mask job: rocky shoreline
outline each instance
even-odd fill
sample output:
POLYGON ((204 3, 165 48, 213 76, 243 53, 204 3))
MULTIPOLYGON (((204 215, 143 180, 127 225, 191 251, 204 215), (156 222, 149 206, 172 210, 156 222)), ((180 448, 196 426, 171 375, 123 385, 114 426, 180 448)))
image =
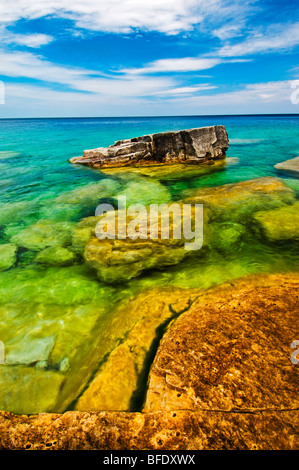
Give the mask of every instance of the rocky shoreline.
POLYGON ((229 143, 227 133, 224 126, 213 126, 209 127, 147 135, 130 139, 118 141, 107 148, 98 148, 90 150, 85 150, 82 157, 71 158, 69 163, 81 164, 97 168, 106 168, 141 165, 163 165, 173 163, 195 164, 208 162, 218 159, 225 158, 225 153, 229 147, 229 143))
MULTIPOLYGON (((72 162, 112 172, 113 177, 58 196, 56 202, 61 212, 79 207, 82 212, 74 221, 43 219, 10 233, 0 265, 0 271, 19 270, 12 279, 23 303, 22 265, 27 261, 34 282, 41 277, 44 283, 35 305, 15 304, 15 293, 8 297, 1 313, 3 319, 14 317, 10 327, 19 333, 8 346, 5 365, 1 369, 2 409, 15 412, 0 411, 0 449, 103 449, 108 450, 299 449, 298 364, 291 363, 291 343, 299 338, 297 315, 299 277, 296 265, 299 238, 298 193, 282 179, 267 176, 213 187, 193 187, 186 183, 176 199, 163 181, 207 172, 210 165, 223 170, 227 161, 225 153, 229 144, 224 126, 213 127, 150 135, 117 142, 109 147, 85 151, 83 157, 72 158, 72 162), (148 212, 149 205, 163 202, 168 209, 172 203, 204 206, 204 235, 202 249, 191 253, 183 248, 184 239, 162 238, 160 225, 157 238, 131 239, 100 239, 95 235, 100 216, 83 215, 100 200, 115 205, 117 197, 126 195, 128 204, 140 201, 148 212), (27 316, 31 319, 30 327, 39 332, 39 316, 49 323, 40 338, 29 335, 27 316), (64 305, 61 292, 70 289, 73 301, 64 305), (61 324, 62 338, 56 328, 58 320, 61 324), (86 338, 93 338, 90 344, 84 344, 86 338), (70 336, 76 340, 69 345, 70 336)), ((174 232, 174 219, 169 219, 170 230, 174 232)), ((130 218, 123 223, 127 233, 130 218)), ((116 211, 116 220, 120 220, 120 211, 116 211)))
MULTIPOLYGON (((290 361, 292 351, 290 344, 299 334, 296 316, 299 307, 297 291, 299 278, 298 274, 280 274, 267 276, 252 276, 203 292, 198 291, 192 302, 187 302, 189 293, 185 291, 185 305, 178 303, 183 309, 177 320, 171 322, 164 335, 150 370, 146 397, 142 412, 72 411, 61 414, 44 413, 34 416, 19 416, 6 412, 0 412, 0 449, 44 449, 65 450, 86 449, 125 450, 148 449, 152 450, 249 449, 299 449, 299 405, 297 391, 299 368, 290 361)), ((167 305, 167 295, 164 299, 167 305)))

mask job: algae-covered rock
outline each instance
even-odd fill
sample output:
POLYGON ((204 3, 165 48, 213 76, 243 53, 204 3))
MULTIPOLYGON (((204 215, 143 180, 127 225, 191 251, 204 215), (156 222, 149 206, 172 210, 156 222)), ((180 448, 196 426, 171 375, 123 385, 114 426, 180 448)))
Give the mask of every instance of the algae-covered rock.
POLYGON ((60 391, 65 379, 65 376, 55 371, 51 371, 39 370, 35 367, 28 367, 20 365, 9 366, 5 365, 0 365, 0 386, 1 410, 11 410, 18 414, 24 414, 25 412, 29 414, 51 411, 55 408, 60 391))
POLYGON ((295 202, 294 204, 274 210, 268 211, 262 211, 255 214, 254 219, 257 222, 266 238, 272 241, 287 240, 299 240, 299 202, 295 202))
MULTIPOLYGON (((117 228, 119 220, 122 220, 121 230, 128 227, 134 217, 128 218, 124 223, 120 212, 112 212, 107 218, 107 225, 115 216, 115 224, 110 226, 115 229, 114 238, 99 239, 96 235, 96 226, 101 217, 90 217, 82 220, 73 231, 72 247, 74 251, 83 255, 88 266, 96 271, 100 280, 109 283, 123 282, 139 276, 145 271, 153 269, 159 269, 164 266, 173 266, 180 263, 188 257, 197 258, 206 254, 206 247, 226 254, 243 248, 243 241, 248 241, 253 228, 252 219, 254 213, 260 210, 291 206, 295 201, 295 193, 280 180, 275 178, 264 177, 235 184, 197 190, 190 197, 177 202, 182 211, 183 205, 191 205, 193 209, 195 204, 202 204, 204 217, 203 224, 203 246, 205 250, 198 250, 191 252, 185 246, 186 238, 177 239, 170 234, 162 240, 160 226, 157 240, 152 237, 148 226, 151 205, 146 207, 147 215, 143 215, 139 221, 142 225, 146 218, 147 229, 146 236, 134 240, 129 237, 119 239, 117 228)), ((174 233, 175 229, 173 223, 174 219, 169 219, 170 232, 174 233)), ((128 176, 128 188, 132 176, 128 176)), ((167 208, 172 207, 169 202, 167 208)))
POLYGON ((11 224, 7 224, 3 230, 3 237, 5 240, 9 240, 15 235, 25 228, 25 226, 19 223, 13 224, 15 223, 9 223, 11 224))
POLYGON ((81 220, 72 231, 72 250, 78 254, 83 255, 85 247, 95 233, 95 229, 96 225, 100 218, 92 216, 94 217, 88 217, 81 220))
POLYGON ((99 307, 103 304, 109 305, 109 301, 105 302, 105 293, 109 293, 113 292, 113 288, 108 286, 104 286, 99 283, 95 276, 88 268, 83 265, 75 265, 68 267, 46 267, 34 264, 23 268, 18 267, 12 270, 5 271, 0 274, 0 304, 8 304, 16 302, 41 303, 57 305, 64 305, 91 304, 100 302, 99 307))
MULTIPOLYGON (((164 202, 166 203, 170 201, 171 197, 169 192, 165 186, 149 178, 133 174, 125 175, 121 174, 117 175, 122 183, 118 182, 115 191, 109 194, 115 194, 116 189, 122 188, 122 191, 117 191, 117 197, 121 197, 123 201, 125 200, 126 208, 135 203, 147 205, 164 202)), ((96 225, 100 218, 94 216, 90 216, 84 218, 77 224, 72 233, 72 248, 77 253, 83 254, 85 246, 94 234, 96 225)), ((111 200, 106 200, 103 197, 102 201, 98 199, 98 203, 111 203, 111 200)), ((118 200, 116 199, 112 202, 116 210, 118 209, 118 200)), ((104 180, 103 184, 111 181, 109 180, 104 180)))
POLYGON ((232 221, 241 220, 250 217, 252 213, 261 210, 269 210, 294 203, 295 199, 295 194, 293 190, 285 185, 283 181, 279 179, 270 177, 264 177, 233 184, 227 184, 222 186, 211 188, 205 188, 185 191, 184 203, 204 204, 204 206, 210 209, 210 215, 211 219, 220 219, 232 221))
POLYGON ((8 269, 15 265, 15 264, 17 260, 17 251, 18 247, 14 244, 10 243, 8 244, 4 244, 0 245, 0 272, 8 269))
POLYGON ((112 308, 117 299, 113 289, 99 283, 89 269, 80 265, 62 268, 56 267, 46 268, 37 264, 30 266, 24 266, 0 273, 0 322, 1 340, 4 344, 7 361, 3 366, 5 370, 6 389, 1 388, 0 401, 0 408, 16 412, 27 413, 47 411, 64 411, 77 397, 86 386, 98 363, 98 358, 95 354, 95 349, 105 327, 105 318, 112 308), (48 391, 44 392, 43 386, 39 387, 39 381, 46 381, 48 377, 53 377, 53 386, 50 379, 47 383, 48 391), (21 390, 24 384, 23 394, 9 393, 9 389, 19 385, 21 390), (33 387, 34 391, 31 398, 30 391, 33 387), (20 374, 17 379, 15 370, 20 374), (17 369, 21 363, 23 368, 17 369), (30 401, 36 399, 36 403, 30 401))
POLYGON ((71 265, 76 261, 77 257, 75 253, 67 249, 60 246, 53 246, 44 249, 37 254, 34 260, 37 263, 50 266, 67 266, 71 265))
MULTIPOLYGON (((266 177, 234 184, 225 185, 220 187, 197 190, 194 195, 177 203, 181 209, 188 204, 194 209, 194 204, 202 204, 204 216, 203 229, 203 246, 218 250, 227 253, 239 248, 251 229, 251 218, 255 211, 266 208, 270 209, 284 206, 295 202, 295 194, 293 190, 285 186, 283 182, 275 178, 266 177), (207 220, 211 221, 207 226, 207 220)), ((84 242, 89 239, 84 250, 84 257, 88 265, 97 272, 99 278, 103 281, 109 283, 115 283, 125 281, 141 275, 144 271, 178 264, 190 256, 195 257, 201 256, 204 252, 199 250, 191 252, 185 246, 186 239, 182 238, 176 240, 171 237, 163 239, 156 240, 151 237, 151 231, 147 230, 147 239, 130 240, 129 238, 123 239, 117 239, 119 233, 115 232, 116 239, 98 239, 95 235, 95 229, 88 230, 82 226, 77 228, 74 240, 76 246, 82 250, 84 242)), ((90 218, 91 224, 96 224, 100 219, 90 218)), ((173 219, 169 220, 169 226, 174 232, 173 219)), ((150 210, 147 206, 147 224, 149 219, 150 210)), ((120 216, 118 212, 116 219, 116 227, 120 216)), ((114 212, 110 216, 114 218, 114 212)), ((128 227, 130 221, 126 221, 128 227)))
POLYGON ((280 275, 248 277, 208 291, 193 304, 190 310, 179 317, 163 337, 150 371, 146 401, 143 412, 151 412, 161 410, 168 411, 182 409, 196 410, 258 412, 262 410, 274 410, 280 413, 284 410, 298 410, 299 403, 297 386, 299 377, 299 368, 291 362, 292 349, 291 344, 299 335, 299 328, 297 314, 299 308, 297 291, 299 278, 298 274, 282 274, 280 275))
POLYGON ((122 192, 118 193, 118 196, 125 196, 126 198, 127 207, 132 204, 142 204, 146 205, 153 204, 167 203, 171 201, 171 197, 170 193, 166 187, 162 184, 157 181, 153 180, 152 178, 138 175, 130 174, 129 175, 121 174, 121 178, 128 184, 122 192))
POLYGON ((40 207, 40 218, 50 220, 55 222, 72 221, 77 221, 81 218, 93 215, 98 204, 102 201, 110 199, 115 195, 122 190, 125 185, 122 181, 110 178, 106 178, 98 182, 86 184, 70 191, 61 192, 58 196, 40 207))
POLYGON ((33 263, 36 256, 36 251, 32 251, 26 250, 24 251, 20 251, 18 255, 18 265, 27 266, 33 263))
POLYGON ((245 237, 247 230, 245 226, 239 223, 233 222, 227 222, 217 223, 215 222, 208 225, 206 230, 207 244, 214 249, 218 250, 224 253, 240 248, 242 239, 245 237))
POLYGON ((1 318, 1 339, 4 343, 6 356, 5 364, 0 367, 0 381, 5 378, 6 382, 5 386, 6 394, 1 383, 0 408, 19 413, 26 413, 50 411, 64 411, 68 406, 86 386, 97 364, 94 358, 95 347, 97 343, 100 329, 97 325, 101 317, 108 309, 108 305, 99 300, 98 304, 65 306, 60 306, 53 304, 12 304, 5 306, 0 306, 1 318), (38 384, 47 377, 50 371, 54 380, 53 384, 49 380, 47 394, 38 384), (19 384, 29 387, 27 393, 22 394, 8 393, 19 384), (1 375, 1 368, 5 368, 5 376, 1 375), (59 378, 59 385, 56 389, 56 378, 59 378), (34 396, 29 395, 32 388, 34 388, 34 396), (23 368, 17 369, 17 365, 23 365, 23 368), (19 377, 14 376, 18 370, 19 377), (48 402, 51 397, 51 408, 48 402), (38 400, 35 404, 34 397, 38 400))
POLYGON ((22 230, 17 234, 12 237, 11 241, 21 247, 33 251, 39 251, 47 247, 60 245, 64 247, 71 244, 71 229, 74 224, 67 222, 54 222, 50 220, 41 220, 36 223, 22 230))
MULTIPOLYGON (((105 224, 110 225, 115 219, 115 234, 110 238, 101 238, 93 236, 87 244, 84 251, 84 257, 88 266, 96 271, 100 280, 112 284, 139 276, 144 271, 150 269, 176 265, 191 255, 198 255, 202 246, 203 230, 203 225, 207 223, 208 217, 208 211, 204 212, 201 218, 195 210, 195 206, 191 207, 185 219, 182 205, 175 203, 175 211, 171 210, 172 205, 165 205, 165 211, 161 212, 157 219, 151 219, 151 206, 147 208, 144 214, 142 213, 136 223, 139 227, 135 233, 131 226, 135 224, 135 216, 120 212, 116 213, 112 212, 105 216, 105 224), (186 218, 191 232, 190 237, 185 234, 183 227, 186 218), (119 238, 119 235, 124 228, 127 235, 123 238, 119 238), (169 232, 165 235, 163 231, 165 227, 169 232), (152 220, 152 224, 148 224, 148 220, 152 220), (194 248, 190 248, 190 244, 194 244, 194 248), (136 233, 138 238, 134 238, 136 233)), ((95 232, 99 234, 96 227, 95 232)), ((102 219, 97 218, 98 222, 102 219)))
POLYGON ((286 186, 292 189, 298 194, 299 194, 299 179, 297 178, 284 178, 283 180, 286 186))
POLYGON ((233 157, 219 160, 214 160, 207 163, 203 163, 200 165, 190 165, 181 163, 179 164, 150 166, 146 166, 103 169, 102 172, 108 175, 113 175, 118 177, 132 174, 137 175, 146 176, 159 181, 166 181, 188 179, 205 175, 210 174, 216 171, 220 171, 224 169, 229 165, 235 163, 235 161, 233 157))
POLYGON ((37 219, 39 207, 38 204, 32 201, 18 201, 20 202, 2 203, 0 205, 0 226, 4 226, 10 224, 22 223, 24 219, 28 220, 32 220, 31 224, 37 219))
POLYGON ((40 209, 40 219, 50 220, 54 222, 77 221, 81 217, 85 215, 85 207, 80 205, 68 204, 59 204, 54 201, 52 204, 43 205, 40 209))
POLYGON ((98 182, 88 184, 70 191, 64 192, 59 195, 55 200, 55 204, 67 204, 78 205, 97 204, 97 201, 103 198, 111 197, 121 190, 123 184, 115 179, 105 179, 98 182))

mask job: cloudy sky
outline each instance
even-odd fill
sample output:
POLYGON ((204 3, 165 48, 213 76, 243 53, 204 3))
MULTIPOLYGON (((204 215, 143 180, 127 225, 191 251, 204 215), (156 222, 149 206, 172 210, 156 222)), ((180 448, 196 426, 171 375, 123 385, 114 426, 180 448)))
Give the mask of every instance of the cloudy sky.
POLYGON ((292 103, 291 96, 299 82, 298 52, 299 48, 299 0, 39 0, 0 0, 0 90, 5 90, 5 103, 0 105, 0 117, 113 116, 180 115, 274 113, 299 113, 299 104, 292 103))

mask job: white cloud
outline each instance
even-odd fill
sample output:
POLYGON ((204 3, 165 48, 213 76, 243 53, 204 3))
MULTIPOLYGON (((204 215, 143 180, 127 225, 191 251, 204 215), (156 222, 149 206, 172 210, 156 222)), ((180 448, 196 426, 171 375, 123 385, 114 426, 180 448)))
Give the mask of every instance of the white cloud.
POLYGON ((0 0, 0 21, 5 24, 10 24, 22 18, 27 19, 33 19, 50 16, 73 19, 78 27, 96 31, 123 33, 129 33, 133 30, 157 31, 168 34, 176 34, 182 31, 190 31, 195 26, 205 21, 210 22, 222 22, 227 19, 244 16, 255 0, 208 0, 159 0, 113 0, 56 0, 35 2, 37 0, 16 0, 12 1, 0 0))
POLYGON ((240 22, 238 23, 229 23, 222 26, 221 27, 214 30, 213 33, 214 36, 220 38, 218 39, 224 40, 229 39, 229 38, 238 36, 244 26, 244 22, 240 22))
POLYGON ((31 48, 39 48, 39 47, 50 43, 54 39, 52 36, 44 34, 17 34, 4 29, 0 32, 1 36, 1 40, 2 44, 13 44, 30 47, 31 48))
POLYGON ((29 52, 9 52, 0 50, 0 71, 1 75, 12 77, 23 77, 46 81, 65 84, 70 83, 77 78, 83 78, 94 72, 91 71, 74 68, 69 68, 57 65, 54 64, 45 60, 41 57, 29 52))
POLYGON ((156 93, 156 95, 165 95, 163 96, 172 95, 182 95, 198 93, 198 92, 217 88, 217 87, 212 85, 206 84, 200 84, 202 85, 194 86, 188 86, 175 88, 171 88, 167 90, 163 90, 156 93))
POLYGON ((187 89, 185 93, 167 93, 158 100, 152 100, 147 97, 118 95, 116 100, 111 100, 111 96, 104 94, 88 94, 80 92, 69 92, 55 91, 46 87, 9 83, 6 88, 6 103, 1 109, 3 116, 14 117, 17 111, 20 116, 20 109, 24 109, 24 116, 45 116, 45 109, 48 116, 128 116, 165 115, 166 109, 168 115, 196 114, 261 113, 294 113, 298 110, 291 102, 290 96, 293 91, 288 81, 271 82, 245 85, 239 90, 226 93, 222 92, 203 94, 189 94, 187 89))
POLYGON ((159 77, 149 78, 145 76, 137 77, 129 76, 104 76, 98 71, 67 67, 54 64, 45 60, 40 56, 27 52, 10 52, 0 51, 0 66, 1 75, 20 78, 21 77, 59 84, 62 84, 74 90, 106 95, 116 100, 118 96, 140 96, 151 95, 158 91, 175 86, 176 82, 171 77, 159 77))
POLYGON ((182 97, 172 97, 164 101, 163 105, 170 109, 174 107, 181 110, 184 114, 233 114, 268 113, 294 113, 299 112, 291 101, 291 93, 293 92, 289 81, 277 81, 275 82, 270 82, 250 84, 244 85, 241 89, 228 92, 220 92, 211 94, 207 94, 182 97))
MULTIPOLYGON (((157 72, 189 72, 207 69, 215 66, 225 60, 202 58, 196 58, 164 59, 158 60, 140 69, 133 69, 121 70, 113 74, 103 74, 98 71, 58 65, 48 61, 41 56, 30 52, 11 52, 0 50, 0 73, 4 76, 33 79, 45 82, 64 85, 72 90, 87 92, 98 94, 104 94, 114 100, 121 96, 126 97, 132 97, 170 95, 193 93, 213 88, 215 87, 207 83, 186 86, 172 75, 162 75, 152 76, 151 74, 157 72)), ((243 61, 245 59, 233 59, 225 62, 243 61)))
POLYGON ((142 96, 155 95, 162 89, 168 88, 175 85, 174 79, 168 78, 155 77, 155 79, 145 77, 141 77, 133 79, 126 77, 122 78, 91 78, 84 80, 77 79, 72 81, 70 84, 73 89, 90 92, 96 94, 102 94, 108 96, 115 101, 117 100, 119 96, 128 97, 138 97, 142 96))
POLYGON ((224 46, 219 50, 217 52, 217 56, 225 57, 244 56, 244 55, 260 53, 271 52, 279 50, 288 50, 299 44, 299 22, 291 24, 273 25, 264 32, 257 31, 254 33, 244 41, 235 45, 228 44, 224 46))
POLYGON ((148 74, 166 72, 184 72, 197 71, 209 69, 219 64, 222 60, 215 58, 210 59, 208 58, 185 57, 187 58, 174 58, 160 59, 153 62, 141 68, 123 69, 121 72, 133 74, 148 74))
POLYGON ((210 69, 220 64, 224 63, 247 62, 248 59, 229 59, 218 58, 196 57, 188 57, 184 58, 172 58, 160 59, 145 65, 145 66, 138 68, 121 69, 118 72, 133 76, 140 75, 152 74, 157 73, 176 73, 193 72, 210 69))

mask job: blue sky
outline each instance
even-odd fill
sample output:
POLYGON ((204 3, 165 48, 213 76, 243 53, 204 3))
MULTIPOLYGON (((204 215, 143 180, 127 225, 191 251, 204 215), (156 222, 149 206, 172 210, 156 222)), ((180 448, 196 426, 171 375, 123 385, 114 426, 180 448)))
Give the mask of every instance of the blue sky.
POLYGON ((275 113, 299 113, 299 104, 292 103, 291 96, 299 82, 298 52, 299 46, 299 4, 297 0, 68 0, 13 0, 0 0, 0 79, 4 83, 5 103, 0 105, 0 117, 128 116, 275 113))

